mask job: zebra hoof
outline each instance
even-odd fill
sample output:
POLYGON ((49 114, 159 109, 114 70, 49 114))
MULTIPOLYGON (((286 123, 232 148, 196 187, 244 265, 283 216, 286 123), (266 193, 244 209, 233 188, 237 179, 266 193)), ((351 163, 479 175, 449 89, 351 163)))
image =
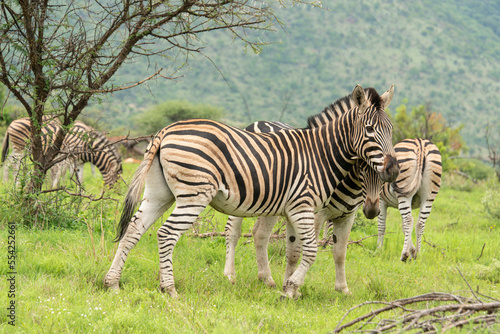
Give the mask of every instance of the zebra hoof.
POLYGON ((113 282, 108 281, 105 277, 104 282, 104 287, 111 291, 119 291, 119 281, 113 282))
POLYGON ((226 275, 226 276, 231 284, 235 284, 236 281, 235 276, 236 275, 226 275))
POLYGON ((286 285, 284 288, 284 296, 285 296, 290 299, 297 300, 299 297, 300 299, 301 294, 298 290, 298 285, 290 281, 287 281, 286 285))
POLYGON ((258 277, 259 280, 263 282, 269 287, 272 288, 276 288, 277 286, 277 285, 270 275, 269 277, 258 277))
POLYGON ((273 288, 273 289, 277 287, 277 285, 272 278, 268 280, 265 283, 268 287, 273 288))
POLYGON ((178 294, 174 286, 170 286, 172 287, 160 287, 160 291, 163 293, 167 293, 173 298, 178 298, 178 294))
POLYGON ((335 289, 336 291, 341 293, 345 295, 350 295, 351 293, 347 286, 338 286, 340 287, 335 287, 335 289))

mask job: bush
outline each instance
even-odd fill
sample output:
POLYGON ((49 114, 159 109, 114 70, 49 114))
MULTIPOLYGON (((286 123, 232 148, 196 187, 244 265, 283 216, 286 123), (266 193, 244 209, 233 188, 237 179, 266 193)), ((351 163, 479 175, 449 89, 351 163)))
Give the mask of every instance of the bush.
MULTIPOLYGON (((31 176, 28 168, 21 168, 25 171, 17 175, 18 184, 13 181, 9 184, 4 184, 0 193, 0 199, 3 204, 0 210, 0 220, 4 225, 8 222, 14 222, 25 227, 38 229, 57 228, 86 229, 98 230, 101 226, 93 227, 93 221, 105 223, 112 226, 116 217, 103 217, 104 213, 115 212, 118 205, 116 200, 108 200, 92 201, 100 196, 92 193, 98 193, 102 187, 102 179, 98 178, 90 184, 85 185, 90 192, 70 182, 62 189, 55 191, 49 189, 38 193, 31 193, 26 190, 26 186, 31 176), (114 206, 115 210, 110 209, 114 206)), ((109 198, 109 193, 118 191, 114 189, 108 192, 103 196, 109 198)))
POLYGON ((494 174, 494 169, 481 161, 473 159, 460 159, 455 161, 456 168, 465 173, 474 179, 479 181, 481 180, 485 180, 494 174))
POLYGON ((220 119, 224 113, 224 109, 206 104, 195 104, 185 101, 169 101, 156 106, 145 112, 137 117, 138 130, 145 134, 153 134, 160 130, 164 127, 174 122, 182 120, 197 118, 216 120, 220 119))
POLYGON ((484 207, 486 212, 493 218, 500 219, 500 197, 499 195, 500 187, 498 183, 494 185, 486 188, 486 192, 484 196, 481 201, 484 207))

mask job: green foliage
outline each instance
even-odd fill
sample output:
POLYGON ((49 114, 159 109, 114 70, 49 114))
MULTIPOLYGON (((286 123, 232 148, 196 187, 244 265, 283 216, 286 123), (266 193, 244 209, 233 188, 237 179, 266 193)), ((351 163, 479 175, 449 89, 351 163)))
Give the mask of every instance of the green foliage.
POLYGON ((406 138, 416 138, 429 139, 439 148, 442 159, 443 169, 447 171, 454 168, 453 162, 447 158, 458 155, 467 150, 465 143, 460 133, 463 126, 451 127, 449 126, 441 113, 431 111, 429 105, 422 105, 412 108, 409 113, 405 100, 404 103, 397 107, 395 113, 392 117, 393 127, 393 140, 395 144, 406 138))
POLYGON ((197 118, 201 118, 214 120, 218 120, 223 116, 224 112, 222 108, 213 106, 206 104, 194 104, 187 101, 174 101, 176 100, 163 103, 148 110, 136 117, 137 125, 136 129, 145 134, 153 134, 169 124, 182 120, 197 118))
POLYGON ((0 140, 3 140, 3 137, 8 126, 12 121, 23 116, 24 112, 20 106, 10 103, 5 99, 7 98, 6 93, 6 89, 0 82, 0 140))
POLYGON ((494 175, 494 169, 490 166, 479 160, 473 159, 455 159, 453 163, 454 167, 459 170, 465 173, 475 180, 486 180, 494 175))
POLYGON ((500 283, 500 261, 497 259, 493 258, 490 265, 477 265, 477 277, 480 279, 485 280, 492 283, 492 284, 496 284, 500 283))
POLYGON ((77 186, 74 181, 67 180, 63 185, 66 190, 51 191, 48 186, 50 180, 46 180, 47 188, 40 193, 32 193, 27 191, 27 186, 32 177, 31 169, 22 161, 20 173, 15 177, 17 182, 8 182, 0 194, 0 198, 4 204, 0 210, 1 220, 7 219, 29 228, 40 229, 55 228, 88 229, 88 223, 98 220, 112 226, 115 216, 106 216, 107 212, 117 211, 118 201, 113 201, 109 196, 116 195, 118 191, 123 192, 124 188, 119 184, 114 188, 106 192, 106 200, 96 201, 91 200, 98 198, 103 185, 102 177, 98 174, 94 179, 90 171, 90 164, 85 165, 85 171, 84 188, 77 186))

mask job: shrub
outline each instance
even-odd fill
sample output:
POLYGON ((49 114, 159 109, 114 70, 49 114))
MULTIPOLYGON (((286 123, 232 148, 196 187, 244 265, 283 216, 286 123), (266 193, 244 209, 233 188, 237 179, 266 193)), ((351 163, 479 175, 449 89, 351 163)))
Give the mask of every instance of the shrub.
POLYGON ((481 201, 485 209, 485 212, 489 214, 492 218, 500 219, 500 197, 499 195, 500 187, 498 183, 497 183, 492 186, 486 187, 486 192, 484 196, 481 201))
POLYGON ((494 174, 494 169, 488 165, 479 160, 471 159, 460 159, 455 161, 456 168, 465 173, 471 177, 476 180, 484 180, 494 174))

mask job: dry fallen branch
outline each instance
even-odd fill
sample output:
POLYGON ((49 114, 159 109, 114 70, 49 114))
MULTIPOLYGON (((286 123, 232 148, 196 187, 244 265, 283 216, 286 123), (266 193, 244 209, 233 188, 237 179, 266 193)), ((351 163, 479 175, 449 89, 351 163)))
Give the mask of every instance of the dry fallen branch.
MULTIPOLYGON (((196 237, 201 238, 216 237, 220 236, 223 237, 227 236, 225 232, 208 232, 204 233, 193 233, 193 236, 196 237)), ((283 239, 286 237, 285 234, 272 234, 269 238, 276 239, 283 239)), ((247 238, 251 238, 254 236, 250 233, 245 233, 240 236, 243 237, 247 238)))
POLYGON ((402 331, 417 330, 424 332, 444 332, 453 328, 459 328, 470 323, 485 326, 500 325, 500 316, 497 311, 500 310, 500 302, 496 301, 487 303, 468 298, 447 293, 441 293, 433 292, 414 297, 397 300, 392 302, 374 301, 366 302, 355 306, 348 310, 339 322, 334 331, 335 334, 355 325, 359 325, 355 331, 364 331, 376 333, 391 331, 397 329, 402 331), (342 323, 349 314, 356 309, 369 305, 374 305, 379 304, 384 306, 377 309, 372 309, 367 313, 342 325, 342 323), (434 306, 434 307, 419 309, 418 304, 426 301, 426 306, 431 302, 437 303, 450 302, 447 304, 434 306), (392 318, 382 319, 376 324, 372 320, 391 310, 392 318), (411 310, 408 306, 412 306, 411 310))

